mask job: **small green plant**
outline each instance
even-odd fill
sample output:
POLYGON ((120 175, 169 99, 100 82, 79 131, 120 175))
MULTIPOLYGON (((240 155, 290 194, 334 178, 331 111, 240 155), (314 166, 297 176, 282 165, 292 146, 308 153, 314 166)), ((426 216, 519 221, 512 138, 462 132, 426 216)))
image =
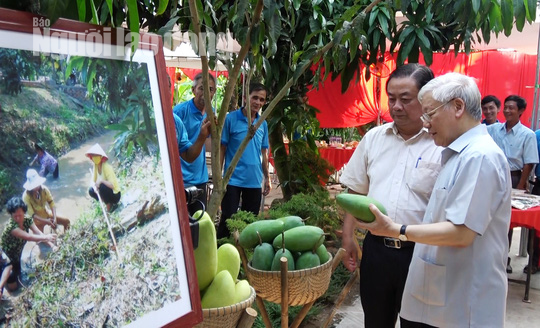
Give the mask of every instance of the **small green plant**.
POLYGON ((335 200, 330 199, 328 191, 323 190, 315 193, 303 194, 296 194, 287 202, 274 204, 270 209, 268 213, 268 218, 277 218, 290 215, 295 215, 307 220, 306 224, 318 226, 330 234, 333 239, 337 238, 334 231, 340 227, 341 223, 341 219, 338 212, 335 200))
POLYGON ((226 221, 226 225, 231 235, 231 236, 226 238, 222 238, 218 240, 218 246, 227 243, 236 244, 232 236, 235 231, 241 232, 248 224, 256 221, 261 218, 257 216, 250 212, 240 210, 234 214, 226 221))

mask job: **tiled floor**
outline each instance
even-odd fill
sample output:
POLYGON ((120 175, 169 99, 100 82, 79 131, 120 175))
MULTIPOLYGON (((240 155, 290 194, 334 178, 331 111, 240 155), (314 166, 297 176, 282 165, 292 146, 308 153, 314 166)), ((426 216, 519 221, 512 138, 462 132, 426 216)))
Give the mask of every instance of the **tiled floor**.
MULTIPOLYGON (((507 294, 506 328, 521 328, 540 327, 540 273, 531 276, 531 287, 529 295, 530 303, 523 302, 525 286, 521 284, 509 282, 508 295, 507 294)), ((363 313, 359 297, 349 298, 341 307, 336 314, 334 322, 337 328, 359 328, 364 326, 363 317, 363 313)), ((526 275, 522 271, 523 267, 527 264, 527 257, 517 256, 519 245, 520 228, 515 228, 511 252, 513 272, 509 277, 516 279, 525 280, 526 275)), ((357 286, 352 288, 359 288, 358 284, 357 286)), ((395 327, 399 327, 399 323, 395 327)))

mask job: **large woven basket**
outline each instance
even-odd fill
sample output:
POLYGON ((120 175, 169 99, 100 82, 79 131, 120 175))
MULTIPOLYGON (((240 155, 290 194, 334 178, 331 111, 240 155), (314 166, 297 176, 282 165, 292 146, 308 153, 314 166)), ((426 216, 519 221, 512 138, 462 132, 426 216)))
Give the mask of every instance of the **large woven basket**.
MULTIPOLYGON (((288 297, 290 306, 304 305, 317 299, 325 293, 328 288, 332 272, 332 256, 329 252, 330 257, 327 262, 319 266, 309 269, 288 271, 288 287, 289 293, 288 297)), ((250 283, 255 289, 258 296, 265 300, 279 304, 281 303, 281 271, 264 271, 255 269, 248 263, 247 275, 250 283)))
POLYGON ((228 306, 224 307, 205 309, 203 309, 203 321, 194 327, 198 328, 236 328, 239 321, 246 308, 250 307, 253 303, 255 299, 256 295, 255 291, 253 287, 251 287, 251 293, 249 298, 245 301, 228 306))

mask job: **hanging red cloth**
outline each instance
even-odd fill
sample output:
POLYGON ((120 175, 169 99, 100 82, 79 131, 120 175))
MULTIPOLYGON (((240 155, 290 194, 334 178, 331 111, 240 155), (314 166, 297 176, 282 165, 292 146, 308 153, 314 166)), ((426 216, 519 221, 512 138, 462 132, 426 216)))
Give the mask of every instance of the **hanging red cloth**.
MULTIPOLYGON (((192 80, 194 79, 194 78, 197 74, 202 72, 202 69, 184 68, 180 68, 183 73, 192 80)), ((214 71, 210 70, 209 72, 212 76, 216 77, 219 76, 223 76, 228 77, 228 71, 214 71)))
POLYGON ((359 126, 369 123, 376 120, 381 115, 384 120, 391 120, 387 110, 379 114, 380 110, 376 98, 376 79, 372 78, 366 81, 363 69, 358 82, 356 83, 357 73, 353 78, 349 87, 345 93, 341 93, 341 81, 339 77, 332 81, 330 77, 320 83, 319 88, 310 90, 307 94, 309 104, 321 110, 317 115, 321 128, 341 128, 359 126))
MULTIPOLYGON (((475 52, 468 55, 460 52, 456 57, 453 52, 445 53, 434 53, 431 68, 436 76, 451 72, 458 72, 475 78, 482 96, 495 95, 503 102, 506 97, 513 94, 523 97, 527 102, 527 107, 521 118, 522 123, 530 128, 533 106, 535 78, 537 56, 520 53, 513 51, 503 51, 490 50, 475 52)), ((392 120, 388 112, 386 88, 388 77, 385 73, 379 77, 380 85, 380 102, 376 101, 377 76, 372 75, 370 80, 366 81, 363 69, 362 76, 356 84, 356 75, 351 81, 351 85, 345 93, 341 94, 341 81, 339 76, 332 82, 329 78, 321 84, 318 90, 314 89, 307 93, 309 104, 321 110, 317 115, 321 128, 335 128, 354 127, 374 121, 380 116, 384 122, 392 120)), ((386 53, 384 64, 386 70, 393 71, 396 66, 396 54, 386 53)), ((501 107, 498 117, 499 121, 505 122, 501 107)), ((420 63, 425 64, 424 59, 420 56, 420 63)))

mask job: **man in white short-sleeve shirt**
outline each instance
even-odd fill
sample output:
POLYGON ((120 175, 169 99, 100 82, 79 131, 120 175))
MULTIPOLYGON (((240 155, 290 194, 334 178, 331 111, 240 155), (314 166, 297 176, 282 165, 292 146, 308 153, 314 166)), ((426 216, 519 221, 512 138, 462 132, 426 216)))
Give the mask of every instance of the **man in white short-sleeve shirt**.
MULTIPOLYGON (((340 179, 341 183, 348 187, 350 193, 367 195, 380 201, 385 207, 392 218, 399 224, 417 224, 421 222, 435 181, 440 169, 440 154, 443 148, 435 146, 430 136, 422 127, 421 115, 422 111, 417 95, 420 88, 433 78, 430 68, 417 64, 408 64, 397 68, 390 76, 386 87, 389 99, 389 109, 394 122, 369 130, 356 149, 340 179)), ((401 242, 395 239, 375 236, 368 233, 363 242, 362 259, 360 265, 360 293, 364 315, 365 327, 381 328, 394 327, 400 310, 402 294, 414 246, 412 242, 401 242)), ((343 262, 350 271, 355 270, 357 263, 356 240, 353 236, 355 218, 347 213, 343 227, 343 246, 347 252, 343 262)))
POLYGON ((480 93, 476 84, 472 78, 456 73, 450 73, 433 79, 420 90, 419 97, 424 113, 424 124, 437 145, 446 147, 442 154, 442 169, 434 187, 422 224, 407 226, 394 222, 371 205, 370 209, 376 214, 376 220, 370 224, 358 222, 356 226, 369 229, 373 234, 415 241, 416 244, 403 296, 401 314, 401 327, 503 327, 505 322, 507 276, 505 271, 508 242, 506 237, 510 221, 510 211, 511 177, 506 157, 489 135, 485 126, 481 124, 480 93))
MULTIPOLYGON (((538 161, 538 154, 536 136, 534 132, 520 122, 520 118, 525 111, 527 103, 525 99, 516 95, 510 95, 504 101, 504 106, 503 113, 507 122, 491 124, 488 128, 488 132, 496 143, 503 151, 507 159, 509 164, 513 188, 524 190, 528 190, 527 183, 530 175, 538 161)), ((511 245, 513 234, 513 228, 508 231, 509 249, 511 245)), ((510 264, 510 257, 508 257, 507 266, 507 273, 512 273, 512 268, 510 264)))

